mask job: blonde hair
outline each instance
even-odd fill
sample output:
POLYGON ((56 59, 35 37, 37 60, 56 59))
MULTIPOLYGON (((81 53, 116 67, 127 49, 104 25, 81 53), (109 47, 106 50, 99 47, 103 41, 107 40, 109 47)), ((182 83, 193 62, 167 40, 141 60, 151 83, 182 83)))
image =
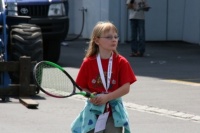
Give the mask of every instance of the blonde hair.
MULTIPOLYGON (((93 32, 92 32, 90 41, 88 49, 87 48, 85 57, 90 57, 98 54, 99 50, 99 46, 95 43, 95 39, 101 36, 101 35, 106 33, 110 31, 111 30, 112 30, 117 33, 118 33, 118 31, 114 24, 108 21, 101 21, 97 23, 93 29, 93 32)), ((116 50, 112 52, 119 53, 116 50)))

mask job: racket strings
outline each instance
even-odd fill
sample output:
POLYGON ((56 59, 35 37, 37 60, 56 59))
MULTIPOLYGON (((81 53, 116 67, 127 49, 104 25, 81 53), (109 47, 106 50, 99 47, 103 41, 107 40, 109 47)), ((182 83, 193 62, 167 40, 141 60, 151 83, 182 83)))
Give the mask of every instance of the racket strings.
POLYGON ((36 73, 36 77, 37 83, 47 92, 56 95, 62 96, 66 96, 70 94, 73 90, 74 86, 71 81, 61 70, 50 65, 45 63, 38 65, 36 73))

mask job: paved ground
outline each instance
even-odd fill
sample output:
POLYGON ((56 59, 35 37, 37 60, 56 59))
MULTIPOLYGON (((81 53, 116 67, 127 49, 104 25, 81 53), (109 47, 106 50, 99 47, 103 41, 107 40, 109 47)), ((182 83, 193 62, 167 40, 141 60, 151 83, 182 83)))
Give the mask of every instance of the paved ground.
MULTIPOLYGON (((135 84, 132 85, 130 93, 123 98, 129 114, 131 124, 131 128, 134 133, 200 133, 200 73, 200 46, 181 42, 147 42, 147 49, 145 57, 141 58, 131 57, 128 56, 130 52, 130 44, 119 44, 118 51, 129 60, 134 71, 137 76, 138 80, 135 84)), ((74 97, 67 99, 58 99, 52 98, 40 93, 41 94, 34 98, 39 104, 38 109, 28 109, 19 103, 18 98, 11 98, 10 102, 6 103, 0 103, 0 133, 6 133, 70 133, 70 124, 82 109, 84 105, 84 98, 78 97, 74 97)), ((72 42, 68 42, 68 46, 62 47, 62 53, 59 64, 65 67, 72 72, 75 77, 82 60, 84 54, 84 50, 87 46, 87 40, 77 40, 72 42)))

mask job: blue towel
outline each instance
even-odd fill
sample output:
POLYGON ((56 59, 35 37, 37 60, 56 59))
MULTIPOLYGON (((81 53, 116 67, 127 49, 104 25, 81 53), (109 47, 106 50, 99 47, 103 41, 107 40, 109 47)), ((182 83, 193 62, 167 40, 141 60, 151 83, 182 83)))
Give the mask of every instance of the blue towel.
MULTIPOLYGON (((71 126, 71 129, 72 133, 86 133, 94 129, 97 121, 97 116, 103 114, 105 109, 105 105, 97 106, 93 104, 88 100, 87 100, 84 108, 81 112, 73 122, 71 126)), ((114 121, 115 128, 116 127, 124 127, 124 133, 130 133, 129 123, 127 111, 125 109, 121 98, 117 99, 114 100, 110 101, 109 102, 109 103, 112 109, 112 113, 114 121)))

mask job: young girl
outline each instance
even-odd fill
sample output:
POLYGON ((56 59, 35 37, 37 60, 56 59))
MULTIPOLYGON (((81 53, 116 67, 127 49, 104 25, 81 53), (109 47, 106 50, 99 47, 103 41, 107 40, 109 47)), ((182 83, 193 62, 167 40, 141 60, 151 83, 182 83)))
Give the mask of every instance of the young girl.
POLYGON ((84 59, 80 68, 76 81, 77 84, 85 91, 96 94, 95 98, 91 98, 87 100, 84 110, 82 111, 72 124, 72 129, 71 129, 73 133, 95 133, 93 132, 102 133, 122 133, 123 129, 125 133, 130 133, 128 118, 127 113, 123 105, 121 97, 129 93, 130 85, 137 80, 129 63, 122 55, 118 54, 117 50, 118 40, 119 39, 118 34, 117 28, 110 22, 98 22, 94 28, 91 36, 91 40, 84 59), (101 127, 102 123, 105 125, 101 127))

